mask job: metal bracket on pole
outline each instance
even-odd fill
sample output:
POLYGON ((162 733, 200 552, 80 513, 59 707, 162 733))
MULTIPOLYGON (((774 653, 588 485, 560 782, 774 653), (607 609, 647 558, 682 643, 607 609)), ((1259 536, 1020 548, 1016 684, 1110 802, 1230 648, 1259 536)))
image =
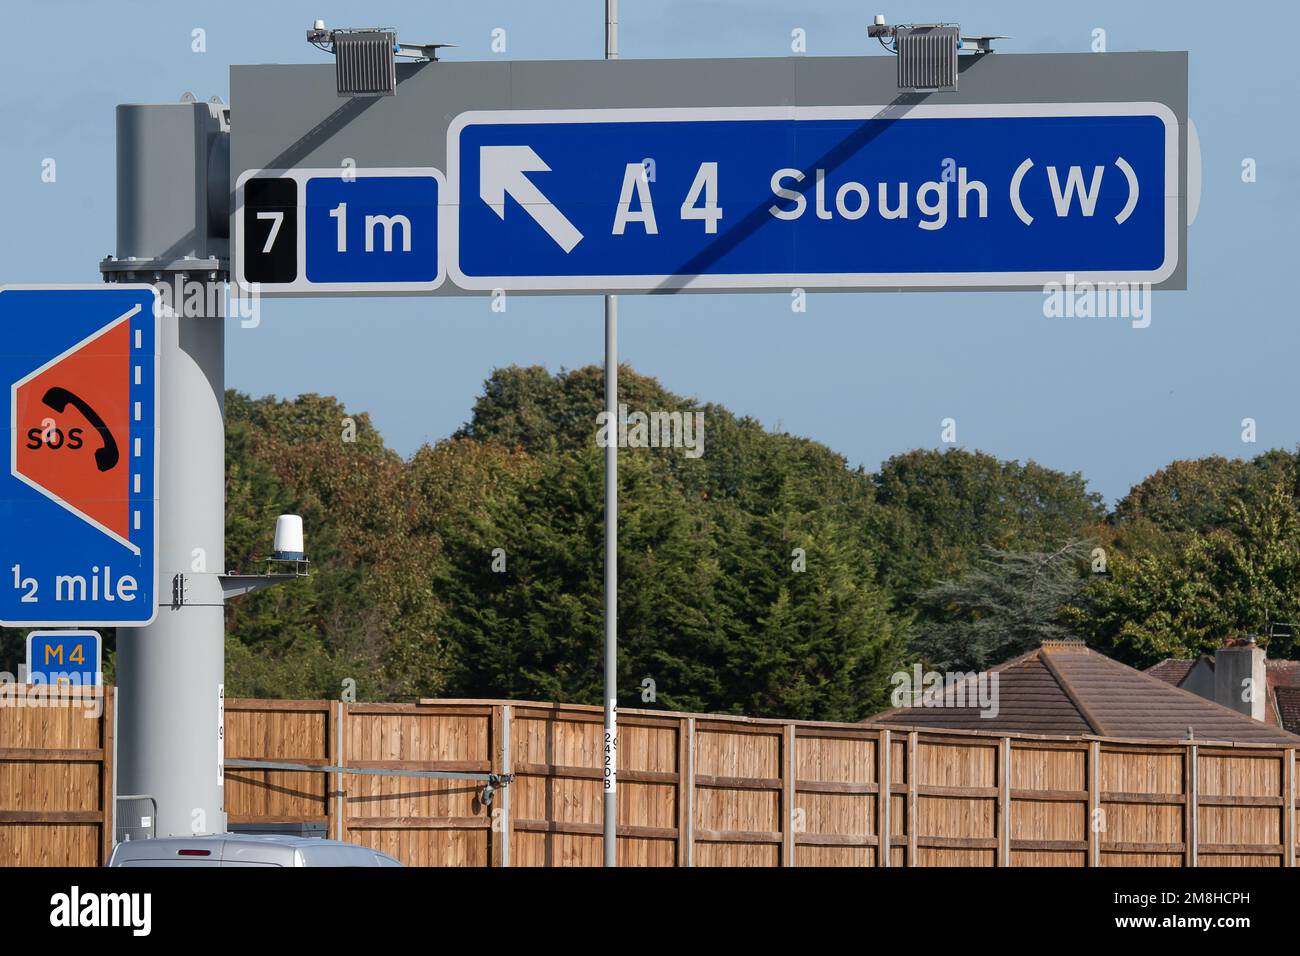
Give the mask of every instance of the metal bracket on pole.
POLYGON ((270 571, 270 561, 266 574, 240 574, 226 573, 218 576, 222 590, 223 598, 227 600, 276 585, 308 577, 309 561, 303 560, 277 561, 277 563, 292 567, 292 571, 276 572, 270 571))
POLYGON ((187 603, 188 589, 185 573, 177 573, 173 576, 172 587, 172 608, 179 608, 183 606, 187 603))
POLYGON ((104 282, 157 282, 169 279, 178 274, 191 277, 196 281, 216 282, 228 280, 229 264, 227 260, 212 257, 204 258, 183 257, 179 258, 144 258, 107 256, 98 264, 104 282))
POLYGON ((308 575, 302 574, 233 575, 229 574, 219 575, 224 599, 230 599, 280 584, 304 578, 308 575))
POLYGON ((246 769, 337 774, 474 781, 484 783, 480 797, 485 806, 490 806, 497 791, 509 786, 515 780, 515 774, 511 773, 420 770, 379 769, 329 765, 319 766, 288 762, 238 758, 226 758, 225 767, 231 769, 246 769))

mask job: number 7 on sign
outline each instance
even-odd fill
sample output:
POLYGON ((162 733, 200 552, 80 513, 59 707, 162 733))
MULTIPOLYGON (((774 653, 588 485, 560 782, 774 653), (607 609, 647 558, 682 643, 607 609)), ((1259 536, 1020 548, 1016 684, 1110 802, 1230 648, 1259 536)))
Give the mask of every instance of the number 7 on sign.
POLYGON ((261 211, 257 213, 257 220, 269 220, 273 223, 262 250, 264 254, 270 253, 284 220, 284 211, 261 211))

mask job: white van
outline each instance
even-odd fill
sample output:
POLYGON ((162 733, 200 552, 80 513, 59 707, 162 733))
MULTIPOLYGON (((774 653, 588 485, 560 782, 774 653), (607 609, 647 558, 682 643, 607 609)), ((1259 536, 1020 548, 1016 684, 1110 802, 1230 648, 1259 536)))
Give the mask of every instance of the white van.
POLYGON ((389 855, 356 844, 301 836, 224 833, 191 837, 170 837, 118 842, 108 863, 110 867, 262 866, 279 867, 401 867, 401 863, 389 855))

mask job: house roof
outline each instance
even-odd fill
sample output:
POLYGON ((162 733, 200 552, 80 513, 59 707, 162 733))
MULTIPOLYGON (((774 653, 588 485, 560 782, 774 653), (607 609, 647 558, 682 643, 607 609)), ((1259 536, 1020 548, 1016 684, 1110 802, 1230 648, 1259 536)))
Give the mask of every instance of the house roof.
POLYGON ((1236 742, 1300 744, 1299 737, 1178 688, 1161 678, 1133 669, 1073 641, 1045 641, 1042 646, 989 670, 998 675, 996 716, 984 718, 974 697, 975 685, 971 676, 935 695, 931 705, 897 707, 868 719, 873 723, 929 729, 956 729, 1055 735, 1091 734, 1121 738, 1187 740, 1189 727, 1195 739, 1236 742))
POLYGON ((1293 734, 1300 734, 1300 661, 1276 659, 1265 661, 1268 701, 1270 705, 1266 709, 1266 718, 1270 724, 1276 725, 1293 734))
POLYGON ((1175 686, 1180 685, 1197 662, 1196 660, 1188 660, 1173 658, 1167 658, 1148 668, 1144 672, 1175 686))
MULTIPOLYGON (((1293 702, 1300 699, 1300 661, 1280 659, 1265 659, 1266 689, 1268 705, 1265 709, 1265 721, 1272 726, 1278 726, 1293 734, 1300 734, 1300 713, 1293 702)), ((1203 655, 1195 660, 1168 658, 1146 669, 1145 673, 1174 685, 1180 687, 1194 666, 1203 661, 1213 671, 1215 658, 1211 655, 1203 655)))
POLYGON ((1274 695, 1280 720, 1283 728, 1293 733, 1300 732, 1300 688, 1292 687, 1279 687, 1274 691, 1274 695))

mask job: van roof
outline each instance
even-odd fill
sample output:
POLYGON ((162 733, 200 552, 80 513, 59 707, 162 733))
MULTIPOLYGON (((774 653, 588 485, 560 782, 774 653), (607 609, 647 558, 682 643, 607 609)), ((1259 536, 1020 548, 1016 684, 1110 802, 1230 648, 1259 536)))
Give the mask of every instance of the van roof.
POLYGON ((208 842, 222 842, 258 844, 297 848, 305 845, 314 847, 327 846, 344 846, 353 847, 358 845, 339 841, 318 838, 281 834, 264 834, 220 833, 196 835, 189 837, 161 837, 138 841, 130 841, 131 845, 147 843, 154 847, 177 846, 208 842))
POLYGON ((321 859, 320 851, 326 851, 325 859, 336 848, 355 853, 369 853, 398 865, 388 854, 357 844, 298 835, 272 834, 221 833, 197 835, 188 837, 178 836, 163 837, 117 843, 113 855, 113 861, 134 860, 149 860, 173 855, 186 848, 210 850, 216 860, 230 859, 231 852, 265 850, 274 860, 280 854, 292 855, 296 850, 308 850, 315 859, 321 859))

